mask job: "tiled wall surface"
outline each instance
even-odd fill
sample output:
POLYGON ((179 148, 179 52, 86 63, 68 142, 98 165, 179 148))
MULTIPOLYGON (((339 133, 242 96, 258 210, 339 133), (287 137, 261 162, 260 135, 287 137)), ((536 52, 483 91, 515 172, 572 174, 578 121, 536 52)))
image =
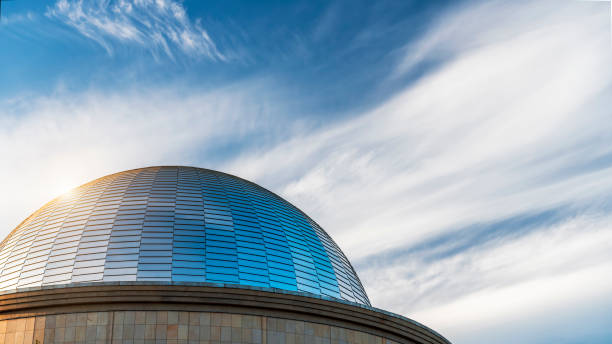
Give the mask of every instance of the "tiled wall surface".
POLYGON ((116 311, 104 312, 73 313, 32 317, 0 321, 0 343, 12 344, 85 343, 119 343, 123 344, 168 343, 221 343, 320 344, 398 344, 393 341, 362 332, 333 326, 300 321, 260 316, 221 313, 162 311, 116 311))

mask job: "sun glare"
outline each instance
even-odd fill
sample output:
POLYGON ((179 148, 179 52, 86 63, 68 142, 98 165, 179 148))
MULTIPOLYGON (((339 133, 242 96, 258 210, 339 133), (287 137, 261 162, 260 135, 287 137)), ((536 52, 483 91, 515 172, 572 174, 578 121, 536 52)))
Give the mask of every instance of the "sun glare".
POLYGON ((55 195, 59 195, 60 198, 68 198, 73 197, 76 193, 76 189, 73 185, 63 184, 56 188, 57 192, 56 191, 55 195))

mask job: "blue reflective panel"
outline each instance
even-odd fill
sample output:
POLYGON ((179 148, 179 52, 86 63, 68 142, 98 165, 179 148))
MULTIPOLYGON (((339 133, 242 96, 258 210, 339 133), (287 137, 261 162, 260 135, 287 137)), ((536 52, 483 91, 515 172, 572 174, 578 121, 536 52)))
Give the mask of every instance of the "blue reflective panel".
POLYGON ((140 250, 142 255, 146 252, 159 252, 159 255, 169 255, 172 251, 172 247, 171 243, 165 244, 147 244, 141 243, 141 244, 140 250))
POLYGON ((204 237, 204 233, 206 233, 202 230, 186 230, 181 227, 182 226, 177 226, 174 231, 174 236, 177 237, 184 235, 185 236, 197 237, 201 236, 204 237))
POLYGON ((207 274, 212 273, 217 274, 221 274, 234 275, 237 273, 236 268, 230 267, 225 267, 213 266, 209 264, 206 269, 207 274))
POLYGON ((263 275, 247 273, 241 271, 239 275, 241 281, 243 281, 248 284, 250 284, 250 282, 258 282, 259 285, 268 286, 269 284, 269 279, 267 276, 263 275))
POLYGON ((146 264, 141 262, 138 266, 139 271, 146 270, 171 270, 171 268, 169 264, 146 264))
POLYGON ((315 294, 320 294, 320 290, 317 286, 317 288, 314 288, 308 285, 304 284, 300 284, 299 289, 301 291, 307 292, 315 294))
POLYGON ((174 243, 181 242, 188 242, 203 243, 205 242, 205 238, 204 236, 186 235, 179 235, 175 233, 174 238, 174 243))
POLYGON ((295 284, 283 283, 278 281, 270 280, 269 285, 270 283, 270 287, 275 288, 293 291, 297 291, 297 287, 295 284))
POLYGON ((207 226, 206 229, 206 233, 207 237, 210 237, 214 239, 214 240, 218 240, 233 241, 234 233, 232 230, 220 230, 215 226, 207 226))
POLYGON ((301 279, 306 279, 314 281, 318 281, 317 276, 311 273, 300 271, 299 269, 295 269, 295 276, 301 279))
POLYGON ((207 223, 225 223, 229 225, 233 224, 232 223, 232 217, 228 215, 224 214, 206 213, 205 218, 207 223))
POLYGON ((208 245, 207 248, 207 254, 211 254, 232 255, 236 255, 236 250, 231 248, 215 247, 217 246, 208 245))
POLYGON ((257 275, 267 276, 268 274, 267 269, 257 269, 257 268, 240 265, 239 268, 240 273, 256 274, 257 275))
POLYGON ((174 214, 174 208, 170 211, 157 211, 151 210, 151 207, 147 207, 149 208, 146 213, 148 214, 147 218, 150 220, 154 221, 160 217, 165 217, 163 218, 169 221, 173 221, 171 219, 174 214))
POLYGON ((236 247, 234 241, 231 241, 231 237, 222 237, 210 235, 206 237, 206 242, 208 246, 222 247, 225 248, 234 248, 236 247), (221 241, 224 240, 226 241, 221 241))
POLYGON ((200 242, 178 241, 174 241, 174 247, 182 247, 195 248, 204 249, 205 247, 204 240, 203 240, 200 242))
POLYGON ((144 234, 151 233, 151 235, 155 235, 159 233, 170 233, 172 232, 174 228, 169 226, 159 227, 151 227, 143 226, 143 236, 147 236, 144 234))
POLYGON ((183 223, 183 220, 199 220, 203 222, 204 218, 204 216, 199 214, 199 212, 189 213, 188 213, 184 210, 178 206, 177 207, 177 212, 175 216, 177 220, 177 223, 183 223))
POLYGON ((267 255, 268 261, 270 266, 274 266, 276 264, 284 264, 288 266, 293 266, 293 263, 291 255, 287 253, 274 250, 267 250, 268 256, 267 255))
POLYGON ((341 298, 341 296, 338 290, 336 289, 338 288, 334 289, 327 288, 322 285, 320 289, 321 289, 321 293, 325 295, 337 298, 341 298))
POLYGON ((191 261, 200 262, 204 263, 206 259, 204 251, 200 254, 183 254, 175 252, 174 252, 172 256, 174 260, 185 261, 191 261))
POLYGON ((190 261, 178 260, 174 259, 172 263, 173 267, 180 267, 187 268, 200 269, 203 271, 205 266, 202 261, 190 261))
POLYGON ((238 284, 239 280, 237 276, 231 275, 212 273, 207 272, 206 276, 206 280, 211 282, 224 283, 234 283, 238 284))
POLYGON ((239 264, 241 265, 255 267, 262 269, 267 269, 268 267, 266 257, 258 256, 246 255, 238 253, 239 264))
POLYGON ((271 274, 269 276, 270 281, 278 282, 279 282, 290 285, 296 285, 296 279, 294 278, 283 276, 279 275, 271 274))
POLYGON ((153 245, 146 245, 148 244, 171 244, 172 242, 172 238, 171 236, 167 237, 155 237, 157 236, 150 237, 147 235, 143 234, 143 236, 140 241, 144 248, 145 244, 147 248, 152 246, 153 245))
POLYGON ((254 248, 238 246, 236 249, 238 253, 248 255, 252 255, 265 257, 265 251, 259 248, 254 248))
MULTIPOLYGON (((141 248, 140 253, 140 257, 162 256, 165 257, 172 256, 172 251, 167 249, 161 250, 142 250, 141 248)), ((164 246, 164 248, 171 248, 171 246, 167 245, 169 246, 164 246)))
POLYGON ((263 239, 263 236, 257 233, 252 232, 248 232, 241 229, 236 229, 236 239, 240 246, 255 247, 265 251, 265 243, 263 239))
POLYGON ((212 259, 208 259, 206 260, 207 268, 211 266, 225 267, 237 269, 238 264, 234 261, 224 260, 212 259))
POLYGON ((149 228, 144 230, 141 234, 143 238, 172 238, 173 236, 172 232, 164 230, 165 231, 153 231, 149 228))
POLYGON ((202 255, 206 254, 204 249, 189 248, 181 247, 174 247, 173 250, 174 253, 183 254, 202 255))
POLYGON ((157 215, 147 214, 147 220, 144 225, 149 225, 154 226, 154 223, 160 223, 163 225, 171 225, 174 221, 174 217, 172 213, 168 212, 167 214, 171 216, 161 216, 157 215))
POLYGON ((177 219, 175 222, 176 225, 190 225, 192 229, 193 227, 194 229, 193 225, 196 228, 200 228, 204 227, 204 221, 202 220, 181 219, 177 219))
POLYGON ((230 225, 225 224, 221 224, 217 222, 208 222, 207 220, 206 227, 208 229, 215 229, 221 231, 225 231, 232 232, 233 230, 232 226, 230 225))

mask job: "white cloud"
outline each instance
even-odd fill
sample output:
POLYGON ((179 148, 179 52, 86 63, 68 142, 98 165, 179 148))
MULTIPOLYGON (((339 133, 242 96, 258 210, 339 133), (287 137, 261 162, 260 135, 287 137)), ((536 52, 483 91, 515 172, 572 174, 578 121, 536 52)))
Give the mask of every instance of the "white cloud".
MULTIPOLYGON (((430 259, 430 255, 435 248, 414 252, 402 259, 393 259, 370 266, 365 265, 362 274, 371 287, 370 293, 378 296, 380 302, 396 312, 409 315, 445 333, 453 333, 468 336, 471 328, 477 326, 484 328, 499 325, 499 321, 516 321, 528 313, 546 313, 558 307, 566 307, 570 304, 593 301, 594 296, 601 297, 612 285, 612 264, 612 215, 586 214, 551 225, 541 225, 527 234, 515 237, 508 235, 466 248, 459 253, 430 259)), ((603 301, 612 301, 608 296, 603 301)))
POLYGON ((163 55, 174 59, 178 56, 187 56, 193 58, 203 58, 213 60, 226 60, 225 56, 219 49, 198 20, 194 22, 190 19, 181 3, 173 0, 119 0, 115 1, 99 0, 86 1, 80 0, 58 0, 47 12, 48 17, 57 19, 74 28, 81 34, 99 44, 112 55, 117 44, 131 44, 149 50, 157 59, 163 55))
POLYGON ((562 342, 573 342, 606 343, 612 334, 609 328, 610 310, 611 303, 609 293, 612 288, 612 281, 609 277, 612 272, 612 265, 608 263, 568 273, 525 280, 521 283, 475 293, 462 297, 447 304, 421 312, 413 313, 414 317, 430 325, 435 324, 442 333, 453 333, 453 343, 550 343, 552 338, 562 342))

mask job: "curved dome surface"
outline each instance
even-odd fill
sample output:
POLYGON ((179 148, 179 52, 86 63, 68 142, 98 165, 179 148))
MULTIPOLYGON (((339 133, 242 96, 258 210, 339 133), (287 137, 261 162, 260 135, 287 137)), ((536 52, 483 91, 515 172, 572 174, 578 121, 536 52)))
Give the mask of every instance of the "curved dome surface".
POLYGON ((368 298, 354 270, 345 256, 323 229, 297 208, 273 193, 255 184, 234 176, 215 171, 190 167, 162 166, 125 171, 100 178, 77 188, 68 194, 54 199, 21 223, 0 245, 0 290, 70 283, 124 281, 207 282, 265 287, 318 294, 370 305, 368 298))

